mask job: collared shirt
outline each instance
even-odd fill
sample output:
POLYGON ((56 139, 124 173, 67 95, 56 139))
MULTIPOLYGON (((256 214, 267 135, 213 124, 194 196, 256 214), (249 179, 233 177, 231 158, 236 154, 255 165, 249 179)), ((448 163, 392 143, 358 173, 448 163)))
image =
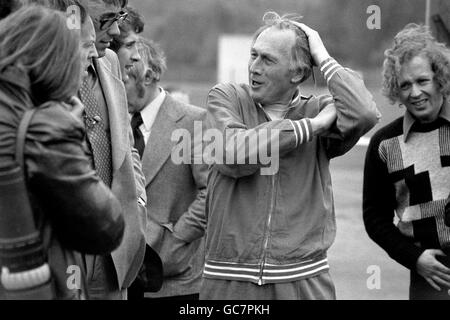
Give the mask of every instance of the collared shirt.
POLYGON ((259 103, 258 106, 264 110, 264 111, 268 116, 270 120, 279 120, 284 119, 284 118, 289 110, 297 106, 298 102, 301 100, 301 96, 299 90, 297 90, 294 95, 290 103, 285 107, 263 106, 259 103))
MULTIPOLYGON (((414 124, 417 120, 413 117, 409 111, 406 111, 404 116, 403 123, 403 136, 404 142, 406 142, 408 138, 412 128, 414 124)), ((450 99, 448 98, 443 100, 443 105, 438 116, 438 117, 443 119, 450 123, 450 99)))
POLYGON ((157 97, 153 100, 145 107, 140 111, 143 120, 143 124, 139 128, 143 134, 145 145, 147 142, 151 133, 151 129, 163 102, 164 102, 166 95, 165 91, 161 88, 159 88, 160 92, 157 97))

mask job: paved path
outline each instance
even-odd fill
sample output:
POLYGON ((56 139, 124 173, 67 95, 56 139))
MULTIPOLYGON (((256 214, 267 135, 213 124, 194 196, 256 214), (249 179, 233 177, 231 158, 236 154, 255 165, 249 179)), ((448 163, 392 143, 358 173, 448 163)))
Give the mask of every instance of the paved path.
MULTIPOLYGON (((331 168, 335 201, 337 225, 337 234, 335 242, 329 251, 328 255, 331 268, 331 274, 335 283, 338 299, 350 299, 354 300, 365 299, 373 300, 384 299, 408 299, 409 271, 394 261, 367 236, 362 219, 362 197, 363 165, 366 147, 357 146, 344 156, 332 161, 331 168), (379 270, 380 277, 380 289, 369 289, 367 285, 368 278, 379 270)), ((376 285, 375 281, 368 282, 376 285)))

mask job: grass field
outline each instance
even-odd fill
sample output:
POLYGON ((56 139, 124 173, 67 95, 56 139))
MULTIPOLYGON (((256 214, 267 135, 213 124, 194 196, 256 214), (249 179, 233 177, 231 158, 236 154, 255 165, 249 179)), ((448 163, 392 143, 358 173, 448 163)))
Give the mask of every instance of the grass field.
MULTIPOLYGON (((366 151, 366 146, 357 146, 345 155, 332 161, 331 168, 334 192, 337 224, 337 234, 335 242, 328 253, 332 276, 336 286, 337 298, 341 300, 382 299, 408 299, 409 271, 388 257, 386 253, 367 237, 362 220, 362 196, 363 164, 366 151), (373 279, 374 271, 380 275, 380 287, 371 289, 367 286, 367 282, 373 279)), ((369 87, 383 117, 378 125, 368 133, 369 137, 379 128, 402 115, 403 111, 396 106, 389 105, 386 99, 381 95, 379 87, 369 87)), ((205 107, 207 91, 215 84, 175 84, 190 94, 192 104, 205 107)), ((323 93, 327 89, 309 87, 304 89, 304 93, 323 93)))

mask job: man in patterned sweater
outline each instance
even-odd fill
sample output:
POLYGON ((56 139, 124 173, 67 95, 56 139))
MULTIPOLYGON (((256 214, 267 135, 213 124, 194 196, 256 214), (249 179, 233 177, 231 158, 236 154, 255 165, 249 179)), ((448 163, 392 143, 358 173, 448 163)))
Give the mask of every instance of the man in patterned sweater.
POLYGON ((406 107, 404 116, 394 121, 377 132, 372 138, 366 157, 364 173, 363 212, 365 226, 369 236, 395 260, 411 270, 410 299, 449 299, 448 290, 450 286, 450 259, 446 256, 450 251, 450 228, 444 224, 445 203, 450 191, 450 102, 448 97, 450 92, 450 50, 443 45, 436 42, 426 27, 415 25, 409 25, 396 35, 393 46, 385 52, 383 91, 392 103, 398 102, 406 107), (394 214, 399 222, 394 225, 394 214))

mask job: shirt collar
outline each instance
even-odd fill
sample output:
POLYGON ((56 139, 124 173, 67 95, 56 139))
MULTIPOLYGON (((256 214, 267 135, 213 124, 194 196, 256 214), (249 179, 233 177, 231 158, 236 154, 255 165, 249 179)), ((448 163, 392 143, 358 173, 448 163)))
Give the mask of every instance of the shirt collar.
MULTIPOLYGON (((298 88, 295 92, 293 97, 290 102, 287 106, 286 108, 286 112, 290 109, 297 106, 301 100, 302 98, 301 94, 299 89, 298 88)), ((261 103, 257 103, 257 106, 263 110, 265 110, 265 107, 262 106, 261 103)))
POLYGON ((94 65, 92 64, 91 63, 87 69, 88 76, 87 74, 86 80, 88 81, 88 82, 91 89, 93 88, 97 80, 97 73, 94 65))
POLYGON ((155 120, 161 106, 165 99, 166 95, 165 91, 161 88, 158 88, 160 92, 155 99, 154 99, 146 106, 141 110, 141 114, 143 121, 144 126, 147 131, 150 131, 153 124, 155 120))
MULTIPOLYGON (((403 123, 403 136, 404 142, 406 142, 409 136, 412 127, 416 121, 416 119, 411 115, 409 111, 406 111, 404 116, 403 123)), ((444 97, 443 105, 438 116, 438 117, 443 119, 450 123, 450 98, 446 97, 444 97)))

